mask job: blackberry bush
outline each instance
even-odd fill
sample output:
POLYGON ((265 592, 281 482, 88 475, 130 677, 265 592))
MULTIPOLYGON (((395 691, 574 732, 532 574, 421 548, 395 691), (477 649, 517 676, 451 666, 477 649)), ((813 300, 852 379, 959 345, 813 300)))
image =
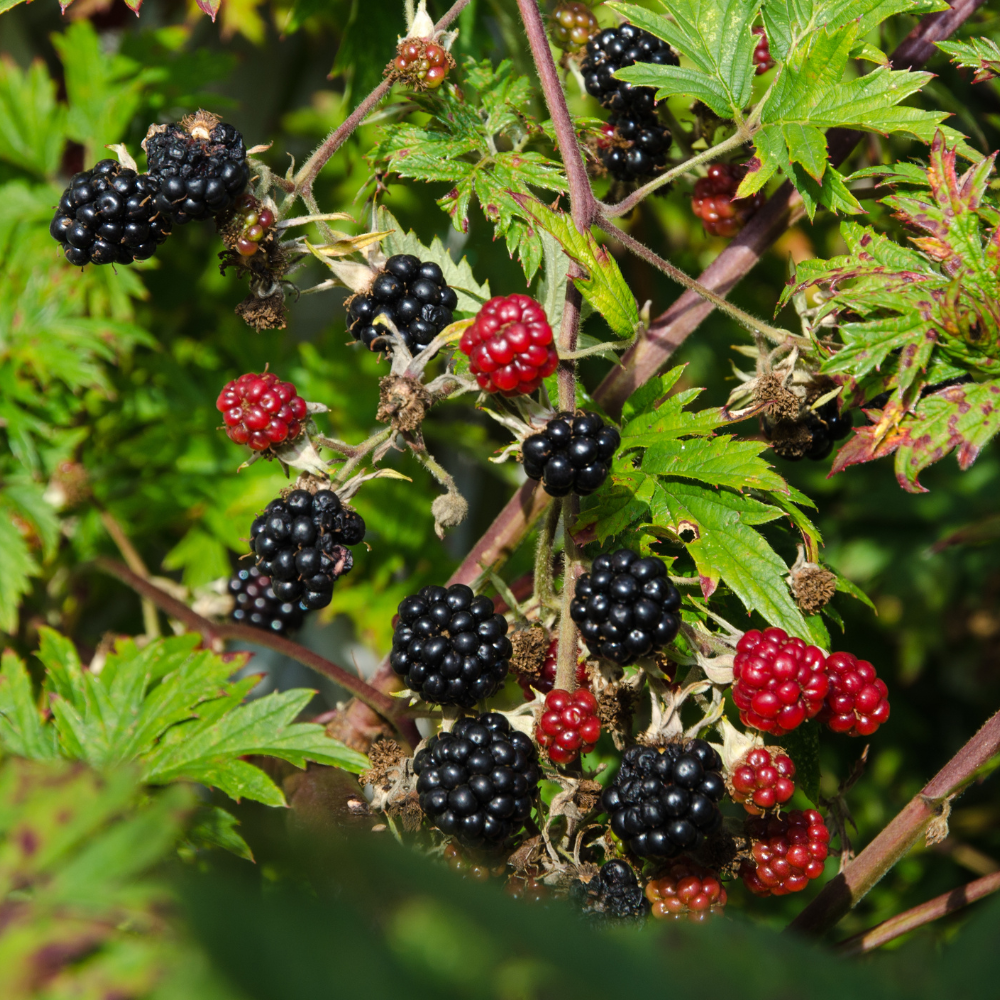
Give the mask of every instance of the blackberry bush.
POLYGON ((304 611, 296 601, 282 601, 277 598, 272 587, 271 580, 256 565, 236 570, 229 581, 228 589, 235 602, 231 614, 232 620, 238 624, 249 625, 272 633, 285 635, 295 631, 301 626, 304 618, 304 611))
POLYGON ((378 316, 384 316, 392 321, 411 353, 416 353, 425 347, 446 327, 453 322, 453 311, 457 305, 457 294, 447 284, 440 266, 433 262, 422 262, 413 255, 399 254, 388 258, 383 269, 375 276, 367 293, 353 297, 349 304, 349 330, 356 339, 373 351, 388 349, 388 342, 382 339, 389 329, 374 323, 378 316))
POLYGON ((544 430, 525 439, 522 445, 523 470, 528 478, 542 482, 544 491, 555 498, 573 493, 584 497, 596 491, 607 478, 611 461, 621 441, 620 433, 593 413, 580 412, 576 414, 561 412, 548 422, 544 430))
POLYGON ((430 703, 470 708, 480 700, 495 695, 507 676, 512 646, 506 635, 508 627, 505 617, 495 612, 493 601, 487 596, 476 597, 468 585, 456 584, 449 587, 429 586, 399 603, 390 661, 393 670, 404 679, 408 687, 430 703))
POLYGON ((718 804, 725 793, 725 783, 721 773, 722 763, 718 754, 706 741, 695 739, 682 744, 672 743, 661 749, 639 746, 632 747, 624 753, 619 771, 602 795, 601 805, 608 814, 612 831, 639 857, 672 857, 683 851, 695 848, 720 827, 722 818, 718 804))
POLYGON ((674 641, 680 626, 680 593, 667 578, 666 563, 654 556, 641 558, 631 550, 621 549, 610 555, 601 555, 594 560, 591 572, 578 577, 570 612, 592 654, 626 666, 674 641))
POLYGON ((126 264, 150 258, 171 232, 171 220, 159 210, 155 201, 157 185, 148 174, 139 174, 111 159, 100 160, 91 170, 75 174, 60 199, 57 211, 50 225, 50 234, 61 246, 68 262, 78 266, 89 264, 126 264))
POLYGON ((272 588, 279 601, 298 602, 303 610, 321 609, 330 603, 334 582, 353 568, 353 556, 349 547, 364 541, 365 523, 359 515, 344 506, 336 493, 328 489, 321 489, 314 494, 302 489, 294 489, 285 498, 273 500, 251 526, 250 541, 258 560, 258 565, 271 579, 272 588))
POLYGON ((486 713, 473 718, 460 719, 451 731, 434 735, 414 759, 413 768, 418 777, 417 788, 421 808, 431 823, 444 833, 454 836, 460 843, 474 847, 499 847, 522 828, 531 813, 539 778, 536 749, 528 737, 512 729, 506 719, 498 713, 486 713))

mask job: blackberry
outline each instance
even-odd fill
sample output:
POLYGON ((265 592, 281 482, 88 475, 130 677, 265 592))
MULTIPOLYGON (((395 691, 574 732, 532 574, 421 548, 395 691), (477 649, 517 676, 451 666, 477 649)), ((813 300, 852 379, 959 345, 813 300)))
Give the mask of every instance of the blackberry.
POLYGON ((194 115, 185 117, 180 124, 151 126, 142 145, 146 152, 149 171, 159 187, 156 203, 160 211, 171 216, 176 223, 185 224, 192 220, 203 220, 229 209, 246 187, 250 177, 243 137, 234 126, 222 122, 216 115, 200 110, 194 115))
POLYGON ((386 327, 373 322, 380 315, 384 315, 393 322, 411 353, 415 353, 430 344, 434 337, 453 321, 453 312, 457 305, 457 294, 447 283, 441 269, 435 262, 423 262, 409 253, 389 257, 383 270, 376 275, 367 294, 354 296, 349 305, 349 328, 354 337, 371 350, 384 350, 386 342, 380 339, 388 331, 386 327))
POLYGON ((758 38, 752 57, 755 69, 755 75, 762 75, 772 68, 775 64, 770 52, 769 43, 764 26, 753 27, 752 32, 758 38))
POLYGON ((505 717, 497 713, 486 713, 474 718, 464 718, 458 721, 451 732, 443 732, 431 738, 426 747, 416 754, 413 764, 421 808, 432 824, 444 833, 455 836, 459 842, 472 847, 498 846, 523 827, 531 812, 540 774, 536 750, 528 736, 512 729, 505 717))
POLYGON ((655 116, 632 113, 625 113, 620 115, 612 115, 608 122, 619 142, 610 144, 599 152, 603 163, 614 179, 625 182, 637 181, 654 175, 665 167, 667 152, 671 144, 672 135, 669 129, 659 123, 655 116))
POLYGON ((277 634, 287 634, 299 628, 303 622, 304 612, 295 602, 281 602, 274 594, 270 578, 254 566, 235 571, 229 582, 229 592, 234 597, 235 606, 230 616, 235 623, 248 625, 277 634))
POLYGON ((662 65, 679 65, 679 59, 666 43, 645 31, 630 24, 624 24, 615 29, 609 28, 592 37, 586 44, 587 54, 580 67, 588 93, 599 100, 602 105, 615 113, 629 112, 649 116, 653 113, 655 102, 654 89, 635 85, 616 79, 613 74, 620 69, 638 62, 662 65))
POLYGON ((527 437, 522 446, 523 467, 527 478, 542 481, 545 492, 554 497, 562 497, 572 493, 581 496, 589 495, 598 489, 607 477, 611 460, 621 441, 619 431, 606 425, 597 414, 582 412, 576 415, 562 411, 548 423, 544 431, 527 437))
POLYGON ((582 48, 590 38, 600 31, 599 24, 590 7, 578 0, 570 0, 559 5, 553 12, 550 19, 550 34, 556 45, 564 50, 572 52, 582 48))
POLYGON ((286 441, 292 441, 300 435, 307 413, 307 402, 298 395, 294 384, 280 381, 274 373, 266 372, 261 374, 247 373, 226 384, 217 399, 216 408, 222 412, 227 436, 236 443, 248 445, 253 451, 265 451, 286 441))
POLYGON ((337 494, 330 490, 320 490, 314 495, 305 490, 298 489, 290 492, 286 498, 273 500, 251 526, 250 539, 260 567, 271 579, 272 590, 280 601, 297 602, 302 610, 313 610, 325 607, 330 603, 334 581, 353 567, 353 556, 348 546, 359 544, 365 536, 365 523, 359 515, 343 506, 337 494))
POLYGON ((707 176, 698 180, 695 184, 692 196, 692 212, 702 220, 704 229, 709 235, 727 237, 735 236, 766 201, 765 192, 759 191, 747 198, 736 198, 735 195, 747 171, 746 164, 731 164, 719 162, 710 164, 707 170, 707 176))
POLYGON ((605 863, 594 878, 588 883, 575 883, 571 892, 588 915, 619 920, 641 921, 649 913, 650 905, 632 867, 624 860, 614 859, 605 863))
POLYGON ((591 652, 624 666, 665 646, 675 638, 680 625, 679 610, 681 601, 679 591, 667 578, 665 562, 655 556, 641 558, 632 550, 622 549, 610 555, 601 555, 594 560, 591 572, 578 578, 570 612, 591 652))
POLYGON ((722 762, 717 752, 704 740, 694 739, 681 744, 673 742, 661 750, 636 745, 624 753, 618 774, 602 795, 602 808, 608 813, 612 830, 637 855, 643 857, 674 857, 682 851, 694 848, 721 825, 722 817, 718 804, 727 789, 721 773, 722 762))
POLYGON ((428 586, 399 603, 390 662, 395 672, 404 678, 409 688, 430 703, 470 708, 479 700, 490 697, 499 690, 507 675, 512 646, 506 635, 508 624, 503 616, 496 613, 492 598, 476 595, 467 585, 455 584, 450 587, 428 586))
POLYGON ((57 211, 50 225, 50 233, 61 245, 68 261, 73 265, 100 264, 129 264, 136 260, 149 259, 171 231, 170 219, 161 214, 155 204, 157 186, 148 174, 139 174, 111 159, 100 160, 91 170, 75 174, 61 197, 57 211))
POLYGON ((646 898, 650 901, 653 918, 661 920, 686 920, 697 923, 703 922, 711 915, 721 915, 727 901, 727 894, 715 872, 687 859, 679 859, 670 864, 666 871, 660 873, 648 882, 645 889, 646 898))

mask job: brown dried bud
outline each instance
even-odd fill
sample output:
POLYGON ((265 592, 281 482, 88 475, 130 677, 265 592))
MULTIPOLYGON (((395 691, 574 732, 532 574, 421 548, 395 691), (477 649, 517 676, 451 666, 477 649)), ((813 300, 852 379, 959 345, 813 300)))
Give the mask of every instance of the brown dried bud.
POLYGON ((766 403, 770 404, 767 411, 770 418, 777 421, 796 421, 800 412, 801 402, 799 397, 785 387, 785 379, 777 373, 765 373, 758 378, 754 390, 754 400, 758 403, 766 403))
POLYGON ((234 310, 237 315, 258 332, 265 330, 286 328, 286 313, 284 294, 280 290, 270 295, 262 298, 252 294, 247 296, 234 310))
POLYGON ((537 684, 541 677, 548 647, 551 640, 547 630, 543 626, 536 624, 526 628, 518 629, 510 636, 513 652, 509 660, 511 668, 518 678, 526 681, 530 684, 537 684))
POLYGON ((790 573, 790 585, 793 596, 799 609, 806 615, 816 614, 829 603, 836 591, 837 579, 834 573, 814 563, 804 563, 801 567, 797 566, 793 567, 790 573))
POLYGON ((408 376, 387 375, 380 380, 380 396, 376 419, 380 422, 390 424, 395 430, 403 432, 413 432, 419 430, 426 413, 433 401, 431 396, 423 384, 416 379, 408 376))

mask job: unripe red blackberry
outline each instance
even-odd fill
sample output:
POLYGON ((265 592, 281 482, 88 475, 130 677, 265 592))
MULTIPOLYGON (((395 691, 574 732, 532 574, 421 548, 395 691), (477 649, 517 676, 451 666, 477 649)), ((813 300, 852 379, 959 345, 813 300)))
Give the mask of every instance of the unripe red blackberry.
POLYGON ((431 737, 426 747, 416 754, 413 764, 421 808, 431 823, 444 833, 455 836, 460 843, 474 847, 499 847, 511 836, 521 829, 531 812, 540 775, 535 747, 526 735, 512 729, 505 717, 497 713, 487 713, 477 717, 460 719, 450 731, 431 737))
POLYGON ((733 800, 742 804, 751 815, 757 815, 784 804, 790 800, 795 790, 794 782, 795 768, 791 758, 774 748, 757 747, 752 749, 733 768, 730 775, 731 792, 733 800))
MULTIPOLYGON (((535 696, 533 688, 537 691, 546 694, 553 689, 557 671, 558 649, 558 639, 553 639, 547 648, 540 677, 535 678, 524 676, 518 676, 517 680, 523 691, 525 700, 533 700, 535 696)), ((586 686, 588 679, 586 660, 581 658, 578 662, 576 672, 576 686, 586 686)))
POLYGON ((450 869, 463 877, 476 881, 487 881, 491 875, 490 870, 486 865, 480 864, 466 855, 455 842, 449 842, 444 849, 443 855, 450 869))
POLYGON ((454 60, 444 48, 428 39, 420 38, 405 38, 398 46, 397 53, 392 65, 402 79, 417 89, 435 89, 443 83, 450 69, 455 65, 454 60))
POLYGON ((758 896, 783 895, 804 890, 809 882, 822 875, 829 850, 829 831, 820 813, 815 810, 795 811, 776 817, 751 819, 747 821, 747 832, 751 839, 752 860, 743 861, 740 874, 747 888, 758 896))
POLYGON ((655 88, 638 86, 616 79, 613 74, 620 69, 638 62, 659 65, 679 65, 679 59, 667 43, 631 24, 624 24, 616 28, 608 28, 592 37, 587 43, 587 53, 580 67, 588 93, 599 100, 602 105, 616 113, 638 114, 648 119, 652 114, 655 106, 655 88))
POLYGON ((598 22, 589 6, 576 0, 560 3, 552 13, 550 21, 550 32, 552 39, 558 47, 568 51, 575 51, 581 48, 600 30, 598 22))
POLYGON ((721 914, 727 901, 727 894, 715 872, 688 859, 679 859, 645 885, 645 895, 650 904, 653 918, 664 920, 686 920, 698 923, 705 921, 709 916, 721 914))
POLYGON ((745 164, 713 163, 708 168, 708 176, 696 182, 692 199, 692 209, 695 215, 700 218, 707 233, 714 236, 732 237, 736 235, 763 204, 766 199, 762 190, 748 198, 736 199, 734 196, 746 172, 745 164))
POLYGON ((530 436, 522 443, 522 458, 524 471, 528 478, 542 482, 545 492, 554 497, 562 497, 571 493, 581 496, 590 495, 602 485, 607 477, 611 461, 621 441, 620 432, 605 423, 597 414, 585 412, 576 413, 561 412, 551 419, 542 432, 530 436))
POLYGON ((654 176, 666 165, 666 153, 670 148, 672 136, 670 130, 659 123, 655 116, 632 112, 612 116, 607 124, 611 129, 611 137, 619 142, 608 141, 600 153, 603 164, 615 179, 625 182, 637 181, 654 176))
POLYGON ((90 170, 75 175, 61 197, 57 211, 50 225, 50 233, 61 245, 67 260, 73 265, 100 264, 129 264, 136 260, 149 259, 171 231, 171 219, 159 212, 154 202, 158 187, 148 174, 139 174, 110 158, 99 162, 90 170))
POLYGON ((544 883, 532 877, 511 874, 504 888, 505 893, 515 899, 531 903, 538 903, 547 900, 550 896, 550 892, 544 883))
POLYGON ((160 187, 156 202, 158 209, 179 224, 208 218, 229 209, 246 187, 250 177, 243 137, 234 126, 221 122, 219 116, 200 110, 196 114, 185 117, 179 124, 151 126, 143 143, 151 175, 160 187))
POLYGON ((529 296, 516 294, 505 297, 493 297, 481 308, 473 323, 464 333, 460 342, 460 350, 470 358, 470 369, 482 389, 488 393, 499 392, 507 398, 532 393, 556 368, 558 361, 551 328, 541 305, 529 296))
POLYGON ((492 598, 476 595, 467 585, 455 584, 450 587, 428 586, 399 603, 390 662, 393 670, 403 678, 408 687, 429 703, 470 708, 482 699, 491 697, 500 689, 507 675, 512 647, 507 635, 508 625, 505 618, 496 612, 492 598))
POLYGON ((301 626, 305 614, 296 601, 280 601, 273 591, 270 578, 256 566, 238 569, 230 579, 228 589, 235 602, 231 617, 234 622, 247 625, 276 634, 288 634, 301 626))
POLYGON ((819 718, 834 732, 852 735, 870 736, 889 718, 890 710, 885 683, 877 677, 874 667, 868 661, 856 659, 851 653, 837 652, 826 658, 825 669, 829 684, 829 691, 819 718))
POLYGON ((587 688, 580 688, 572 693, 562 689, 554 689, 546 695, 543 712, 535 731, 536 742, 546 749, 551 760, 558 765, 568 764, 581 755, 591 752, 600 736, 601 728, 597 715, 598 701, 587 688))
POLYGON ((758 40, 755 47, 753 55, 753 61, 755 65, 755 75, 761 75, 765 73, 774 66, 774 62, 771 56, 769 48, 769 42, 765 30, 763 26, 757 26, 752 29, 753 34, 758 36, 758 40))
POLYGON ((235 240, 235 248, 242 257, 252 257, 258 250, 261 242, 267 235, 267 231, 275 222, 273 211, 259 204, 251 195, 245 193, 236 200, 234 207, 239 228, 239 234, 235 240))
POLYGON ((637 922, 644 920, 649 911, 649 904, 639 883, 634 869, 623 859, 611 859, 603 865, 596 876, 587 883, 574 882, 571 889, 571 897, 577 901, 587 915, 602 921, 610 922, 623 920, 637 922))
POLYGON ((458 300, 454 289, 448 286, 440 266, 433 262, 422 262, 411 254, 398 254, 388 258, 383 269, 375 276, 368 293, 354 296, 349 302, 349 328, 355 339, 374 351, 391 349, 383 337, 390 331, 384 326, 374 322, 382 314, 391 319, 411 353, 416 353, 431 343, 435 336, 451 323, 458 300))
POLYGON ((365 523, 359 515, 343 506, 339 497, 331 490, 318 490, 315 494, 299 489, 290 492, 286 498, 273 500, 251 526, 250 539, 260 567, 271 579, 271 586, 280 601, 297 602, 304 611, 326 607, 331 601, 334 581, 353 568, 353 556, 349 547, 364 541, 365 523))
POLYGON ((307 414, 306 401, 298 396, 294 384, 280 381, 274 373, 266 372, 261 374, 247 373, 228 383, 217 398, 217 409, 222 412, 227 435, 234 442, 247 445, 255 451, 264 451, 275 445, 296 439, 302 432, 302 424, 307 414))
POLYGON ((622 549, 610 555, 597 556, 592 565, 592 571, 578 578, 570 611, 592 655, 598 655, 622 665, 628 665, 672 642, 680 626, 679 610, 681 601, 677 588, 667 579, 666 563, 654 556, 642 558, 630 550, 622 549))
POLYGON ((682 743, 669 744, 661 750, 642 746, 631 747, 624 753, 618 774, 602 795, 602 807, 608 813, 612 830, 639 857, 673 857, 683 851, 693 849, 721 825, 722 819, 718 804, 725 793, 725 783, 721 774, 722 763, 716 751, 706 741, 695 739, 682 743))
POLYGON ((744 634, 738 642, 734 665, 733 699, 740 711, 740 718, 744 725, 778 736, 784 735, 820 712, 829 689, 829 683, 825 671, 825 655, 818 647, 807 644, 799 638, 791 638, 780 628, 768 628, 762 633, 754 629, 744 634))

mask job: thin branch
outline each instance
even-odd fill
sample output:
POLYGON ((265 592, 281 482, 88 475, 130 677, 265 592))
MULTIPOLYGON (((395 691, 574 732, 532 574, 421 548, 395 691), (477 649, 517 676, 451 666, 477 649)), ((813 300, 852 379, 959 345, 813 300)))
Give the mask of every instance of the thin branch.
POLYGON ((840 943, 837 950, 839 955, 849 957, 867 953, 908 932, 958 910, 1000 889, 1000 872, 984 876, 910 909, 840 943))
POLYGON ((577 650, 578 646, 577 627, 570 614, 570 605, 574 599, 579 555, 568 528, 576 519, 579 514, 579 498, 570 494, 562 500, 562 519, 564 527, 564 564, 558 638, 557 671, 553 687, 572 692, 576 686, 577 650))
POLYGON ((986 723, 849 865, 823 888, 819 894, 789 925, 790 929, 809 934, 821 934, 833 926, 869 892, 873 887, 910 849, 926 832, 932 821, 946 816, 952 798, 962 792, 977 776, 977 772, 1000 752, 1000 712, 996 712, 986 723))
MULTIPOLYGON (((99 508, 101 520, 132 572, 147 579, 150 575, 143 560, 117 519, 107 509, 99 508)), ((161 634, 156 607, 149 599, 144 597, 141 602, 145 634, 152 639, 159 638, 161 634)))

